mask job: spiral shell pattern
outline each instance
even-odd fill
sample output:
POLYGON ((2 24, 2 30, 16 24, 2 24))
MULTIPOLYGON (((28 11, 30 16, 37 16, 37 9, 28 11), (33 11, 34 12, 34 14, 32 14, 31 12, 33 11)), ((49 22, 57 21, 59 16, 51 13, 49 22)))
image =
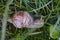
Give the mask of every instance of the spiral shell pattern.
POLYGON ((12 20, 15 26, 15 27, 19 28, 26 27, 31 26, 29 25, 33 24, 33 19, 29 13, 25 11, 24 12, 22 11, 20 12, 19 12, 13 15, 12 20))

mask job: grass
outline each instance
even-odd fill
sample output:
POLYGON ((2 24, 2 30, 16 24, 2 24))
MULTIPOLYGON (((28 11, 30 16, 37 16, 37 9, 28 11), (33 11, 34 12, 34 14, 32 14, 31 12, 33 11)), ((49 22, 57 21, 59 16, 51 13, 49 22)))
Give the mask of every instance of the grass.
MULTIPOLYGON (((59 31, 60 25, 60 11, 59 13, 60 9, 60 0, 0 0, 0 20, 2 20, 2 26, 0 28, 0 39, 3 40, 58 40, 60 36, 60 29, 59 31), (14 27, 15 26, 7 22, 7 18, 8 20, 10 16, 14 13, 20 11, 21 8, 25 10, 34 16, 35 15, 39 16, 42 15, 43 15, 44 23, 43 27, 42 28, 32 29, 23 28, 19 29, 14 27), (57 34, 58 34, 58 35, 57 36, 57 34)), ((0 25, 1 25, 1 24, 0 23, 0 25)))

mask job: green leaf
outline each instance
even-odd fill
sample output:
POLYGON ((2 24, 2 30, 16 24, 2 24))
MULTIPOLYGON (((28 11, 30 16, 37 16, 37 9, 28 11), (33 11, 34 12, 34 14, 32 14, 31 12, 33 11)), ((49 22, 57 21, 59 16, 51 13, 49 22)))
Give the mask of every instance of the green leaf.
POLYGON ((50 29, 50 37, 52 37, 54 39, 58 38, 60 35, 60 22, 59 24, 60 20, 60 16, 58 16, 58 19, 55 25, 53 27, 51 24, 50 29))

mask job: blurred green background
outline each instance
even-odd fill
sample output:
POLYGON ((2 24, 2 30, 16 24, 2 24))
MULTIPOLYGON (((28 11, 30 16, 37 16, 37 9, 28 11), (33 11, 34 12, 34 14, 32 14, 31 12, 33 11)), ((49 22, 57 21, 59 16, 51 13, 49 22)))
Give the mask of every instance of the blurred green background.
POLYGON ((0 40, 59 40, 60 36, 60 0, 0 0, 0 40), (19 11, 22 11, 20 10, 24 10, 28 12, 34 16, 36 15, 39 16, 43 15, 44 23, 43 27, 34 29, 20 28, 22 29, 15 28, 13 24, 12 26, 12 24, 7 22, 8 17, 9 18, 15 13, 19 11))

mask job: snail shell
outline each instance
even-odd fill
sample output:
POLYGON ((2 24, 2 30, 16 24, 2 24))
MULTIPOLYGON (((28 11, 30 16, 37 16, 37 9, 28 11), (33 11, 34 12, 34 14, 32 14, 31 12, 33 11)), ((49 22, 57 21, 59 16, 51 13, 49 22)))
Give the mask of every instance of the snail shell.
POLYGON ((28 12, 24 11, 21 11, 13 15, 11 19, 7 20, 14 25, 14 26, 18 28, 27 27, 32 24, 33 24, 33 19, 28 12))

